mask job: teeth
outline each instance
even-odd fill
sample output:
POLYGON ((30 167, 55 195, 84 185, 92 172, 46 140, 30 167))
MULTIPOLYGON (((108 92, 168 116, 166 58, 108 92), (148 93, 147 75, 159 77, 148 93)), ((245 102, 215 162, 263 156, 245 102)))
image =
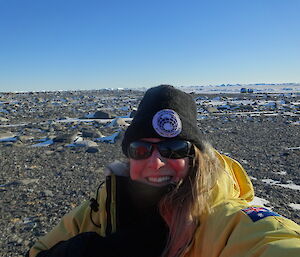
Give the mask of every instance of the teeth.
POLYGON ((148 177, 148 181, 156 183, 159 183, 167 181, 171 179, 171 177, 169 176, 163 176, 161 177, 148 177))

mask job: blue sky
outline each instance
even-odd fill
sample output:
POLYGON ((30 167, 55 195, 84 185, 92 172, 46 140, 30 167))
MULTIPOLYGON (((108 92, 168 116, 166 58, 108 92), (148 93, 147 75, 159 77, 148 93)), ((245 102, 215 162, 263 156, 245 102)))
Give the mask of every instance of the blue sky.
POLYGON ((157 0, 145 1, 141 0, 131 1, 111 0, 107 1, 73 0, 0 0, 0 91, 20 91, 90 89, 126 87, 149 87, 164 83, 172 84, 176 86, 203 85, 229 83, 267 83, 300 82, 300 0, 223 0, 197 1, 157 0))

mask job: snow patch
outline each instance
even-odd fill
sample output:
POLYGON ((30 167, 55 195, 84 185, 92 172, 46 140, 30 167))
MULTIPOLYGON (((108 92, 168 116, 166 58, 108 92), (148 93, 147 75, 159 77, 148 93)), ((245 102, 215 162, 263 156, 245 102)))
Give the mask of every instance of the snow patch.
POLYGON ((284 148, 287 150, 300 150, 300 146, 298 147, 294 147, 284 148))
POLYGON ((280 186, 286 188, 292 189, 295 190, 299 190, 300 192, 300 185, 297 185, 295 184, 291 181, 289 181, 289 184, 281 184, 280 181, 276 181, 271 179, 262 179, 262 182, 272 185, 280 186))
POLYGON ((290 207, 296 210, 300 210, 300 204, 291 203, 287 205, 291 206, 290 207))
POLYGON ((285 171, 280 171, 278 172, 274 172, 275 174, 282 175, 286 175, 288 173, 285 171))
MULTIPOLYGON (((266 207, 266 205, 269 205, 269 201, 265 199, 258 197, 254 197, 254 199, 248 204, 252 205, 256 205, 266 207)), ((271 209, 270 207, 267 208, 271 209)))
POLYGON ((45 147, 53 144, 53 140, 51 139, 46 141, 30 146, 33 147, 45 147))
POLYGON ((17 138, 15 137, 2 137, 4 138, 0 138, 0 142, 13 142, 17 141, 17 138))
POLYGON ((121 131, 118 131, 109 136, 97 138, 95 138, 95 141, 102 142, 111 143, 115 143, 116 141, 116 140, 120 134, 121 131))

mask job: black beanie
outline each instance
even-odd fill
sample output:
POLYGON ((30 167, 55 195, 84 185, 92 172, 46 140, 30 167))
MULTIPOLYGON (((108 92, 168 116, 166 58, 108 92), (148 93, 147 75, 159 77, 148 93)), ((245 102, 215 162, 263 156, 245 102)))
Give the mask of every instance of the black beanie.
POLYGON ((128 156, 127 151, 129 144, 134 141, 144 138, 154 138, 177 139, 187 140, 196 145, 199 149, 203 149, 200 132, 197 126, 197 110, 195 102, 192 96, 169 85, 159 85, 161 86, 154 87, 147 90, 138 107, 136 114, 133 119, 130 126, 126 129, 122 143, 122 150, 125 155, 128 156))

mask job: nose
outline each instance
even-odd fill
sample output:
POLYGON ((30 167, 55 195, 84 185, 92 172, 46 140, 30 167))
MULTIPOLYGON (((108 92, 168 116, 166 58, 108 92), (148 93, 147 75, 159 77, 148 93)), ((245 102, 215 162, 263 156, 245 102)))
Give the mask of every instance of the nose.
POLYGON ((151 156, 147 159, 148 163, 147 164, 148 168, 155 169, 153 170, 157 170, 159 169, 165 165, 165 162, 157 149, 154 149, 151 156))

